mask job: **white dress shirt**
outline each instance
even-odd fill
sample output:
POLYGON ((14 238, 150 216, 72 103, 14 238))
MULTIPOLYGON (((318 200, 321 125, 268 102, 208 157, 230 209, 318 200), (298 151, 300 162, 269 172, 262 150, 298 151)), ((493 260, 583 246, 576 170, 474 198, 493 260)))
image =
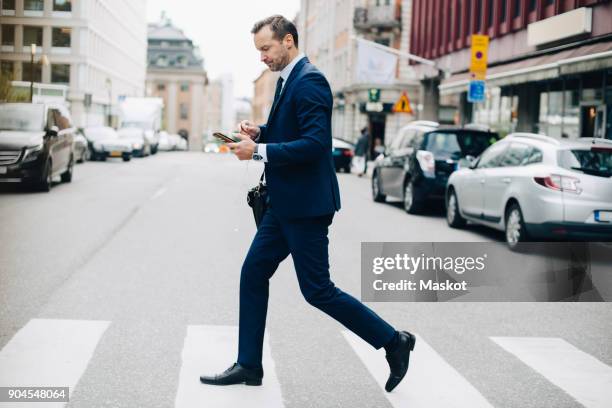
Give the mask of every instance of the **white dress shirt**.
MULTIPOLYGON (((284 68, 280 71, 280 76, 283 80, 281 89, 281 93, 279 95, 279 99, 282 94, 285 85, 292 71, 295 66, 301 59, 305 57, 305 53, 300 53, 284 68)), ((260 143, 258 146, 258 154, 262 156, 262 161, 267 163, 266 144, 260 143)))

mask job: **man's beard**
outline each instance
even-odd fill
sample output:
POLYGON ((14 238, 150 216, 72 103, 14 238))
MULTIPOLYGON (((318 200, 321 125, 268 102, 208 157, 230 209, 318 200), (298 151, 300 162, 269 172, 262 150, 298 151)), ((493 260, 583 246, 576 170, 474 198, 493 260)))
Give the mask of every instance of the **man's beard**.
POLYGON ((289 63, 289 56, 288 52, 283 55, 282 56, 281 61, 277 62, 279 63, 273 62, 269 67, 271 71, 276 72, 282 71, 289 63))

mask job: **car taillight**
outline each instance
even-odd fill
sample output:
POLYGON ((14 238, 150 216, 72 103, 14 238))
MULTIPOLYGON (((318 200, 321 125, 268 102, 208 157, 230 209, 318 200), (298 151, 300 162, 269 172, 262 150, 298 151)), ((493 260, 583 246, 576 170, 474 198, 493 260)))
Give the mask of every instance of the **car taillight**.
POLYGON ((435 177, 435 161, 433 153, 429 152, 430 151, 418 150, 416 156, 419 164, 422 170, 426 176, 431 177, 435 177))
POLYGON ((343 155, 348 157, 352 157, 353 156, 353 152, 350 150, 343 150, 343 155))
POLYGON ((535 182, 545 187, 558 191, 571 192, 571 193, 580 194, 583 190, 577 185, 581 181, 575 177, 553 174, 546 177, 534 177, 535 182))

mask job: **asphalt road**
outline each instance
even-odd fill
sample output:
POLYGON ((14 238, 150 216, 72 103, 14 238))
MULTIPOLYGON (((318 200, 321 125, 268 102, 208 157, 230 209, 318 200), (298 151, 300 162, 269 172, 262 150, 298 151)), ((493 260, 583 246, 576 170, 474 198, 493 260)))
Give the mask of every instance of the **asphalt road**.
MULTIPOLYGON (((398 328, 417 333, 419 338, 408 377, 394 396, 380 389, 386 379, 379 369, 385 354, 364 349, 339 324, 306 303, 301 296, 290 258, 283 263, 271 281, 267 332, 264 386, 244 390, 244 386, 216 389, 198 384, 197 375, 228 367, 235 359, 236 344, 233 340, 238 318, 238 287, 240 267, 256 229, 245 201, 245 191, 255 184, 261 172, 261 165, 236 161, 232 156, 174 152, 132 161, 89 162, 76 167, 72 184, 57 184, 49 194, 2 188, 0 199, 0 386, 71 385, 70 407, 274 406, 297 407, 388 407, 485 406, 530 408, 596 406, 599 400, 609 397, 612 386, 612 308, 609 303, 370 303, 371 308, 398 328)), ((419 216, 407 215, 398 204, 377 204, 371 201, 368 179, 339 174, 343 208, 336 216, 330 231, 330 257, 332 280, 342 289, 359 297, 361 241, 449 241, 482 242, 502 241, 502 235, 477 226, 462 230, 448 229, 440 208, 419 216)))

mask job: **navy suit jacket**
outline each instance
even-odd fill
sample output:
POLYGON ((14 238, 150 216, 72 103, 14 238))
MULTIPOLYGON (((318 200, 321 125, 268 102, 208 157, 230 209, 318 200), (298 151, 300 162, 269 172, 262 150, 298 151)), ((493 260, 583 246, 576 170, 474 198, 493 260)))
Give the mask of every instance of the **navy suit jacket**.
POLYGON ((324 75, 304 57, 295 65, 288 78, 274 110, 270 112, 267 123, 260 126, 261 132, 258 142, 266 144, 267 161, 265 165, 265 173, 271 207, 275 214, 289 218, 313 217, 333 213, 340 209, 340 194, 332 154, 331 120, 333 99, 330 87, 324 75))

